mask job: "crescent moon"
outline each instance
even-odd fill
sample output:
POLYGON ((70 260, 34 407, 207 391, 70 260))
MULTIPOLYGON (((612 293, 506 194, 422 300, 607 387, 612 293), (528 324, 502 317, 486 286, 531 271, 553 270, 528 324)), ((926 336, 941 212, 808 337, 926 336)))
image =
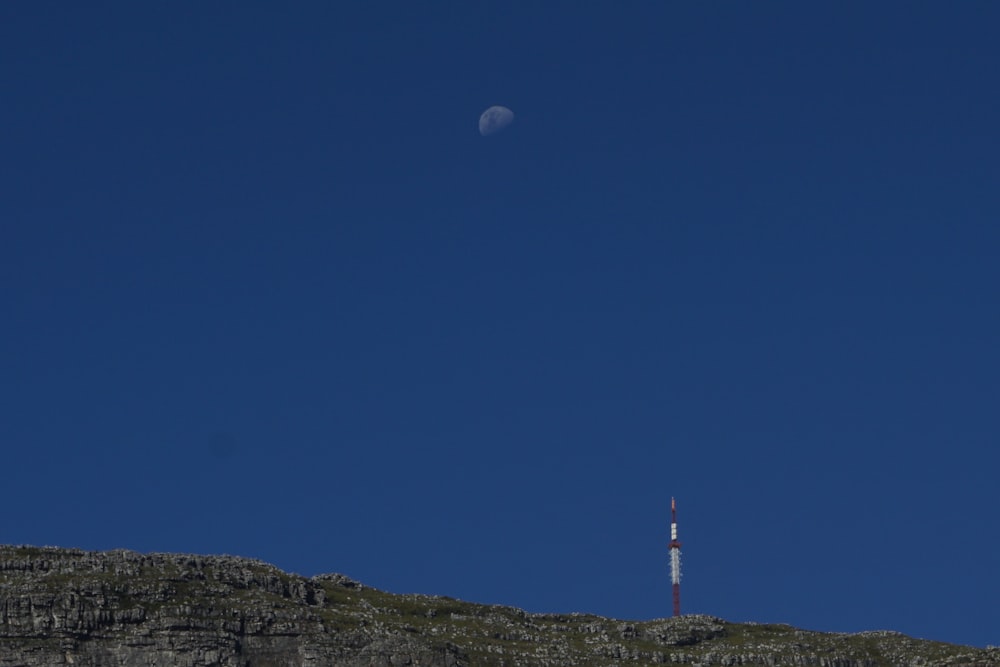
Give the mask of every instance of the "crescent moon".
POLYGON ((483 112, 479 119, 479 131, 482 136, 487 136, 500 131, 510 124, 514 119, 514 114, 509 108, 502 106, 496 105, 490 107, 483 112))

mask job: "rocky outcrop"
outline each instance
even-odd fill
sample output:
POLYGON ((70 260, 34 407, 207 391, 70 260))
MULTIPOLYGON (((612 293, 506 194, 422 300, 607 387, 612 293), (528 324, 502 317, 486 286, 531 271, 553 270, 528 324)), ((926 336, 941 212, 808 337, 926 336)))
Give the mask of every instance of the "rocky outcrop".
POLYGON ((123 552, 91 553, 72 550, 4 547, 0 551, 0 667, 46 665, 133 665, 182 667, 208 665, 244 667, 327 665, 383 665, 410 664, 450 666, 461 664, 455 647, 401 632, 371 630, 365 620, 329 602, 328 589, 354 590, 359 586, 345 577, 322 577, 312 580, 290 575, 264 563, 243 558, 123 552))
POLYGON ((287 574, 266 563, 243 558, 115 551, 98 553, 55 548, 0 547, 0 667, 72 666, 279 667, 404 665, 446 667, 469 665, 750 665, 816 667, 852 667, 960 665, 1000 665, 1000 652, 916 640, 894 633, 833 634, 805 632, 786 626, 733 624, 705 615, 641 622, 623 622, 590 615, 529 614, 514 608, 478 605, 441 597, 387 594, 335 573, 308 578, 287 574))

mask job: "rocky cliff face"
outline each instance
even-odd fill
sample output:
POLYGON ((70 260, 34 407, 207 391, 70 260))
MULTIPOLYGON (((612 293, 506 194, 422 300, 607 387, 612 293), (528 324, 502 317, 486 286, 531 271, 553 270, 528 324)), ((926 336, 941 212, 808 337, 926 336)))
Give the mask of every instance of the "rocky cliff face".
POLYGON ((0 546, 0 667, 72 666, 274 667, 407 665, 445 667, 472 666, 673 665, 792 665, 806 667, 874 667, 884 665, 1000 665, 1000 652, 916 640, 894 633, 831 634, 799 631, 791 627, 728 623, 714 617, 696 616, 641 622, 624 622, 594 616, 529 614, 516 609, 473 604, 442 597, 392 595, 362 585, 341 575, 294 576, 259 561, 233 557, 135 553, 127 551, 94 553, 68 549, 0 546))

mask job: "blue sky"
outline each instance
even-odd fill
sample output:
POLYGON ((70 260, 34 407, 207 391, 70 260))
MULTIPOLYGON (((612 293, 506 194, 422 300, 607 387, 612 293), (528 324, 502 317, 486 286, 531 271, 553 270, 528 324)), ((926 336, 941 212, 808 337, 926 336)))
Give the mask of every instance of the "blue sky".
POLYGON ((996 616, 1000 329, 999 46, 1000 6, 989 2, 770 3, 310 3, 31 3, 0 4, 0 439, 9 509, 0 530, 2 542, 245 555, 303 574, 338 571, 389 591, 437 594, 540 611, 579 611, 635 619, 669 616, 669 500, 677 496, 684 555, 683 611, 832 631, 887 629, 955 643, 999 644, 996 616), (495 103, 514 109, 515 123, 488 138, 477 133, 478 114, 495 103))

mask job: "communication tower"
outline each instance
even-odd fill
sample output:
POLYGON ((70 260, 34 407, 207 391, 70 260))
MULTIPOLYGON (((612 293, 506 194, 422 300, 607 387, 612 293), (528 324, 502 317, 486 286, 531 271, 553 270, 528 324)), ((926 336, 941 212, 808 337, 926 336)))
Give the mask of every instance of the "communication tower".
POLYGON ((681 543, 678 539, 677 521, 676 512, 676 503, 674 497, 671 500, 671 540, 669 544, 671 567, 672 593, 673 601, 673 616, 680 616, 680 589, 681 571, 680 567, 681 563, 681 543))

